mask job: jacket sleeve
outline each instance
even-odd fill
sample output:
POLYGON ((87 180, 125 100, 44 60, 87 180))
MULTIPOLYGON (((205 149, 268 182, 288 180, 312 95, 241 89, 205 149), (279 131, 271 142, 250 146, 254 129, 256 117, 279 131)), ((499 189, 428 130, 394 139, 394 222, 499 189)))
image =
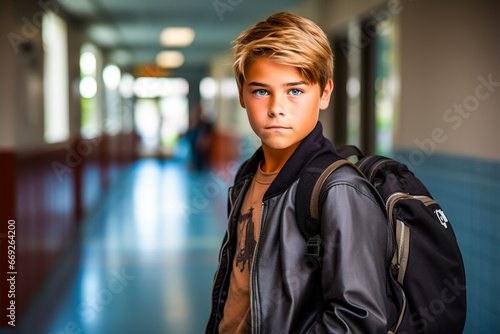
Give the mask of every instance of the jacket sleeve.
POLYGON ((324 246, 324 254, 321 272, 321 283, 325 309, 319 321, 313 327, 309 333, 387 333, 386 292, 386 280, 387 270, 392 253, 389 242, 390 236, 385 212, 380 199, 370 184, 361 178, 345 172, 349 176, 341 180, 329 179, 323 189, 325 198, 321 216, 321 233, 324 246))

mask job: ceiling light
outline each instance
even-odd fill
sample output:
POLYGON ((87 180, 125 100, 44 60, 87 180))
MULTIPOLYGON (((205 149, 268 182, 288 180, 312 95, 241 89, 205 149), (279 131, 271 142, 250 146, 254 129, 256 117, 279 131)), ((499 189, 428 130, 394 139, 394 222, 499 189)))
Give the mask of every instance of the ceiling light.
POLYGON ((114 46, 120 43, 120 37, 115 27, 111 25, 99 24, 93 24, 87 28, 87 33, 90 38, 94 43, 108 47, 114 46))
POLYGON ((184 62, 184 57, 182 53, 178 51, 162 51, 157 55, 156 60, 157 66, 161 68, 177 68, 181 66, 184 62))
POLYGON ((184 47, 188 46, 194 41, 195 34, 194 30, 188 27, 168 27, 170 28, 165 28, 162 32, 160 36, 160 42, 163 46, 172 47, 184 47))

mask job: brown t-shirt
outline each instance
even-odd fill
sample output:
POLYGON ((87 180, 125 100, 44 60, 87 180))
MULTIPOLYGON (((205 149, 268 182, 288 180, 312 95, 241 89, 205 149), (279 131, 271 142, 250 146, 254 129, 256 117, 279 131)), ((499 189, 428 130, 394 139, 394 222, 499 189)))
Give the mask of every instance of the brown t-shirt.
POLYGON ((238 221, 236 252, 233 261, 233 268, 231 273, 228 297, 224 309, 224 313, 219 328, 219 333, 247 333, 249 328, 250 302, 249 279, 250 269, 254 252, 254 249, 259 237, 260 217, 263 197, 268 188, 275 178, 278 172, 270 173, 265 173, 261 170, 260 165, 247 192, 244 199, 238 221))

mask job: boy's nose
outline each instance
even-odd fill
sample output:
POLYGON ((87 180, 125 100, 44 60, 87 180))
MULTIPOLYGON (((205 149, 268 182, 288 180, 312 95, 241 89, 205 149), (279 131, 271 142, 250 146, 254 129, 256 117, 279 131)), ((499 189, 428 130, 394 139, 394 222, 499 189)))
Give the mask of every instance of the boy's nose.
POLYGON ((274 97, 270 99, 269 111, 268 113, 270 117, 284 116, 285 114, 285 110, 283 102, 279 97, 274 97))

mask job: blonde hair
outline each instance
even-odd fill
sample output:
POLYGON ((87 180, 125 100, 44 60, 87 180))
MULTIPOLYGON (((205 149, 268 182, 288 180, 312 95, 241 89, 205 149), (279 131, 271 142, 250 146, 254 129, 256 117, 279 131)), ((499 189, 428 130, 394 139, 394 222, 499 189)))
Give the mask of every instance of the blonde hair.
POLYGON ((245 78, 245 71, 254 58, 263 56, 276 63, 293 66, 299 69, 304 79, 311 84, 318 83, 322 92, 328 80, 333 77, 333 55, 326 35, 315 23, 308 19, 286 12, 281 12, 270 15, 265 21, 258 22, 251 28, 241 33, 234 43, 233 52, 233 70, 240 92, 245 78))

